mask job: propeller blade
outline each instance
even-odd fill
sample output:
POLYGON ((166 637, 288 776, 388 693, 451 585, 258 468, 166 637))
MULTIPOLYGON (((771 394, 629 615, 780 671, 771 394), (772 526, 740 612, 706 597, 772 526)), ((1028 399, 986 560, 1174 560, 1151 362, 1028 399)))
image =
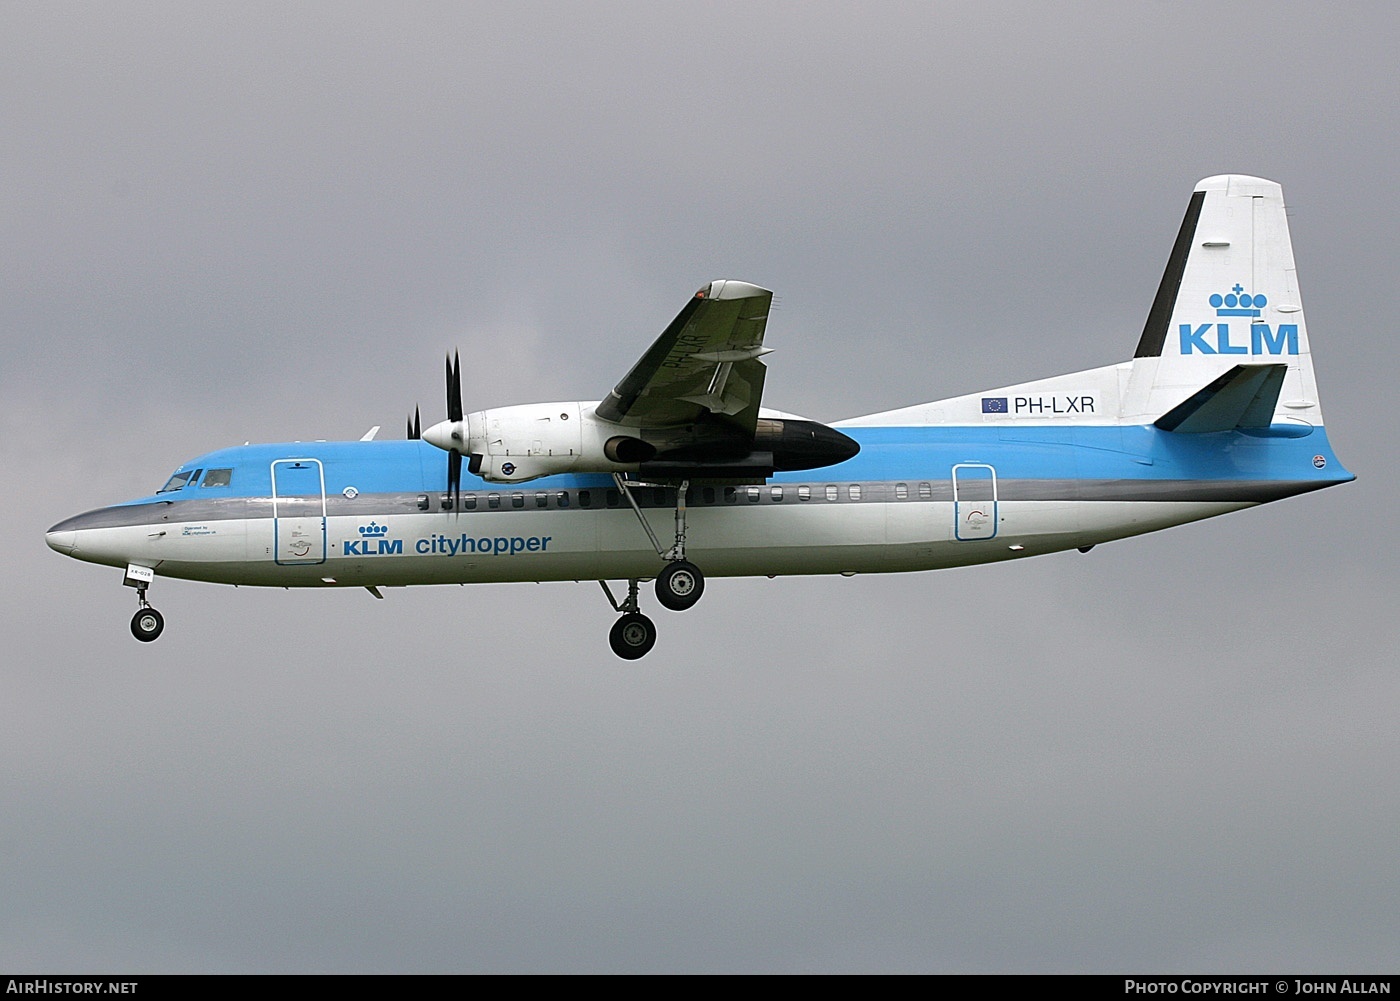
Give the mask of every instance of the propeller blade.
POLYGON ((455 512, 459 508, 462 459, 462 454, 451 450, 448 454, 448 491, 451 497, 452 508, 455 512))
POLYGON ((419 408, 415 407, 415 412, 412 418, 407 421, 406 439, 410 440, 421 440, 421 422, 419 408))
POLYGON ((459 352, 454 352, 453 358, 447 361, 447 398, 448 420, 456 422, 460 422, 463 418, 463 414, 459 352))

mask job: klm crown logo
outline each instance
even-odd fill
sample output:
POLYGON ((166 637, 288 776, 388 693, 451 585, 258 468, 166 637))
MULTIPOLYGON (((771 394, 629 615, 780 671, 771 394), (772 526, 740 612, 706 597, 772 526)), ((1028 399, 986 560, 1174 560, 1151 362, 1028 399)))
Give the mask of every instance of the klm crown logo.
POLYGON ((1299 333, 1297 323, 1278 324, 1277 329, 1260 319, 1262 310, 1269 304, 1265 294, 1245 292, 1245 287, 1237 282, 1227 294, 1215 293, 1207 299, 1219 318, 1238 317, 1249 318, 1247 335, 1238 328, 1233 333, 1226 322, 1199 324, 1184 323, 1179 325, 1179 342, 1181 355, 1297 355, 1299 351, 1299 333))
POLYGON ((1209 298, 1210 305, 1216 308, 1217 316, 1260 317, 1261 309, 1267 305, 1266 295, 1245 293, 1243 285, 1236 283, 1229 294, 1212 294, 1209 298))
POLYGON ((386 539, 389 527, 373 521, 367 525, 357 527, 360 539, 346 540, 342 543, 344 556, 403 555, 403 539, 386 539))

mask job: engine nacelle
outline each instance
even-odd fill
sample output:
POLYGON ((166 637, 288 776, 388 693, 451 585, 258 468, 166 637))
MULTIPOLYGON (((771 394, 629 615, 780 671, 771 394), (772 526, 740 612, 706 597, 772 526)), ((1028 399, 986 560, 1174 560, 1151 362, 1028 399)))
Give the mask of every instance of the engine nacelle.
POLYGON ((585 453, 583 421, 578 401, 506 407, 472 413, 466 416, 467 439, 463 451, 473 456, 472 469, 489 482, 517 482, 576 470, 585 453))
POLYGON ((859 445, 833 428, 787 415, 762 417, 752 439, 719 422, 699 423, 678 428, 630 428, 596 417, 592 403, 566 402, 505 407, 471 413, 460 423, 441 423, 423 434, 431 443, 470 456, 469 470, 490 482, 511 483, 564 473, 633 473, 660 478, 720 478, 746 482, 762 482, 775 471, 812 468, 841 462, 857 453, 859 445))
POLYGON ((617 425, 594 418, 591 404, 569 402, 513 406, 467 414, 465 452, 473 457, 470 469, 490 482, 517 482, 568 472, 636 472, 640 463, 654 456, 657 448, 617 425))

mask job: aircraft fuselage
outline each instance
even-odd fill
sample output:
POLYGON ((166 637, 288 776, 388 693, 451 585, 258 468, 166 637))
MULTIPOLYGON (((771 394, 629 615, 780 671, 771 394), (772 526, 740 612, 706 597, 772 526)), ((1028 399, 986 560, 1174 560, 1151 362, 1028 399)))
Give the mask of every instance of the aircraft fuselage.
MULTIPOLYGON (((712 576, 860 573, 924 570, 985 563, 1083 547, 1179 524, 1352 479, 1333 456, 1323 428, 1303 437, 1232 432, 1184 436, 1145 427, 959 427, 885 427, 844 428, 862 447, 857 457, 826 469, 776 474, 762 485, 690 485, 687 497, 690 554, 712 576)), ((646 578, 661 566, 627 501, 606 474, 559 475, 512 486, 465 476, 459 506, 450 510, 439 450, 420 441, 253 444, 210 453, 180 467, 194 482, 179 489, 68 518, 48 532, 49 545, 79 559, 115 566, 139 563, 164 576, 245 585, 320 587, 646 578)), ((640 487, 632 491, 655 533, 667 534, 676 504, 676 488, 640 487)))

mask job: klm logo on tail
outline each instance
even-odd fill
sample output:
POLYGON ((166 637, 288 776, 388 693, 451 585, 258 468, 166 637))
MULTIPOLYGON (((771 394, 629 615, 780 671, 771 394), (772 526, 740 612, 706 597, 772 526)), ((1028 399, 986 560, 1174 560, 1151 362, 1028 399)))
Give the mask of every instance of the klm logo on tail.
MULTIPOLYGON (((1298 354, 1298 324, 1280 324, 1276 331, 1267 323, 1254 319, 1249 325, 1248 339, 1241 331, 1235 334, 1238 340, 1233 340, 1229 322, 1179 325, 1180 351, 1181 355, 1261 355, 1298 354)), ((1208 298, 1218 317, 1259 317, 1268 300, 1264 294, 1245 293, 1243 286, 1237 283, 1229 294, 1213 294, 1208 298)))

